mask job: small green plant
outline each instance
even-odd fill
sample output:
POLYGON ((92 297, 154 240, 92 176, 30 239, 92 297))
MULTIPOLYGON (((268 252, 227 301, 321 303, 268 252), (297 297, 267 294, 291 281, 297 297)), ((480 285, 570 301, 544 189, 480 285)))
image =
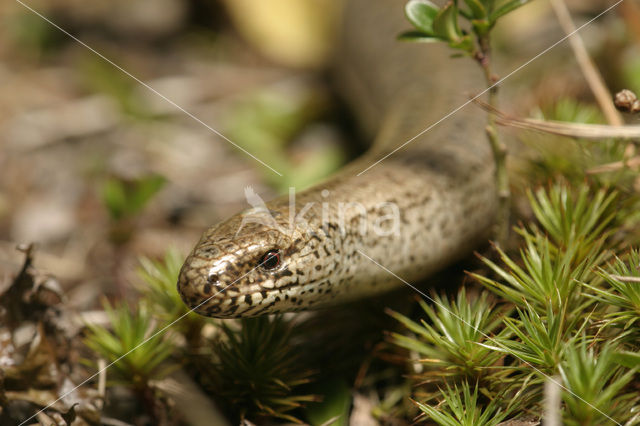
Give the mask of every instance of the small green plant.
POLYGON ((176 286, 179 274, 184 258, 176 249, 170 248, 165 254, 164 258, 159 260, 153 260, 145 257, 139 258, 140 266, 137 271, 140 281, 137 286, 138 290, 142 296, 144 302, 152 306, 154 310, 155 316, 160 318, 165 322, 169 323, 174 321, 188 313, 198 318, 202 318, 188 309, 181 299, 177 291, 176 286))
MULTIPOLYGON (((638 403, 640 397, 637 393, 623 392, 624 388, 630 383, 638 369, 626 369, 617 362, 615 348, 609 343, 604 343, 599 349, 599 353, 592 347, 588 347, 586 342, 582 340, 581 344, 567 346, 566 355, 559 369, 561 377, 566 389, 561 395, 565 405, 564 424, 585 426, 614 424, 621 419, 630 419, 634 413, 638 416, 638 407, 633 405, 638 403)), ((638 417, 636 421, 626 424, 638 424, 638 417)))
POLYGON ((225 322, 220 325, 221 335, 210 345, 210 353, 201 355, 199 362, 203 384, 215 398, 224 402, 224 406, 237 418, 250 418, 253 422, 257 418, 276 418, 299 423, 303 423, 290 412, 308 402, 317 401, 317 396, 301 393, 299 387, 310 382, 314 372, 306 368, 295 345, 292 325, 280 316, 272 317, 262 317, 242 320, 239 329, 225 322))
POLYGON ((136 215, 142 210, 158 191, 162 189, 166 183, 166 179, 159 175, 150 175, 131 180, 113 177, 106 180, 104 184, 102 193, 104 203, 112 219, 116 221, 121 220, 136 215))
POLYGON ((142 305, 137 309, 132 309, 126 303, 122 302, 114 306, 105 300, 103 307, 109 319, 109 327, 93 324, 87 324, 88 331, 85 340, 86 345, 109 363, 114 363, 109 370, 113 376, 112 381, 129 385, 138 390, 148 388, 150 380, 161 378, 174 367, 168 361, 173 351, 173 345, 170 339, 170 335, 154 336, 159 332, 159 328, 150 311, 142 305))
POLYGON ((516 259, 497 247, 500 259, 506 268, 486 258, 482 259, 500 279, 496 279, 479 274, 472 275, 495 293, 523 309, 533 308, 539 315, 546 315, 549 306, 555 314, 563 310, 569 316, 581 315, 591 301, 583 297, 579 282, 597 279, 594 268, 604 264, 610 255, 605 246, 605 239, 611 234, 616 194, 600 190, 590 199, 588 186, 579 188, 577 196, 573 196, 565 185, 559 184, 529 195, 531 208, 542 229, 533 224, 528 227, 518 227, 517 232, 524 237, 524 245, 516 259))
POLYGON ((486 258, 482 260, 497 274, 500 279, 496 279, 479 274, 472 274, 475 278, 496 294, 522 308, 531 308, 542 314, 546 313, 548 306, 555 312, 571 307, 570 312, 576 311, 580 312, 587 307, 586 302, 581 297, 579 281, 586 279, 593 274, 592 268, 601 264, 604 259, 604 254, 599 252, 600 246, 596 244, 581 262, 576 258, 580 247, 579 243, 572 245, 569 250, 558 252, 549 239, 537 233, 534 239, 527 241, 525 248, 521 250, 519 259, 515 259, 498 248, 500 259, 506 267, 501 266, 486 258), (520 266, 520 262, 524 263, 524 267, 520 266))
POLYGON ((640 400, 635 385, 640 367, 639 325, 640 311, 640 252, 632 249, 619 257, 611 257, 621 249, 617 237, 626 222, 616 209, 625 194, 582 185, 574 190, 565 184, 556 184, 529 194, 531 209, 538 221, 516 228, 524 243, 519 253, 510 253, 498 248, 499 260, 482 259, 490 270, 472 274, 492 295, 477 300, 490 300, 494 296, 506 313, 499 315, 493 305, 468 301, 462 288, 455 303, 448 303, 437 297, 434 307, 421 303, 427 318, 418 322, 394 313, 395 318, 412 334, 392 334, 394 344, 423 356, 421 363, 429 367, 428 371, 413 375, 421 385, 415 392, 422 410, 437 424, 495 424, 504 418, 497 414, 501 408, 516 417, 525 415, 542 416, 544 383, 548 376, 561 376, 564 424, 637 424, 640 419, 640 400), (477 390, 464 390, 464 381, 475 384, 477 390), (438 392, 423 392, 424 388, 433 388, 435 383, 438 392), (484 411, 496 414, 479 419, 484 411), (430 403, 434 397, 440 402, 436 407, 430 403))
POLYGON ((478 344, 487 341, 487 336, 492 336, 500 327, 503 316, 508 314, 504 309, 500 309, 488 300, 488 293, 483 293, 478 297, 468 299, 464 287, 458 294, 455 302, 439 296, 434 297, 434 307, 422 300, 419 303, 429 321, 422 320, 418 323, 396 312, 390 312, 391 316, 416 335, 419 339, 398 333, 391 333, 392 342, 401 347, 415 352, 421 357, 420 362, 430 370, 421 376, 422 380, 427 380, 432 375, 438 378, 450 376, 478 380, 490 374, 502 356, 501 354, 478 344))
POLYGON ((112 221, 111 231, 110 235, 113 242, 121 244, 127 242, 130 238, 133 232, 133 220, 143 209, 156 194, 163 188, 167 181, 163 176, 153 174, 134 179, 127 179, 112 177, 105 181, 102 188, 102 199, 112 221))
POLYGON ((447 385, 441 391, 442 401, 435 407, 418 402, 417 404, 421 411, 430 419, 439 425, 444 426, 495 426, 502 422, 509 415, 509 410, 503 410, 500 405, 498 398, 490 400, 486 405, 481 402, 482 398, 478 395, 478 385, 476 384, 472 392, 471 387, 467 381, 463 381, 460 390, 456 384, 453 388, 447 385))
POLYGON ((541 315, 532 308, 523 310, 517 309, 517 318, 505 318, 505 326, 515 338, 506 338, 498 335, 491 343, 483 345, 492 350, 513 356, 521 363, 524 370, 528 370, 532 367, 539 369, 545 374, 553 374, 558 364, 562 360, 567 346, 577 343, 579 332, 587 326, 588 317, 582 321, 578 318, 568 318, 564 311, 555 313, 549 306, 545 315, 541 315))
POLYGON ((640 335, 638 328, 640 321, 640 250, 632 249, 622 257, 616 257, 615 261, 606 268, 600 268, 599 273, 605 282, 600 285, 582 283, 593 294, 588 295, 607 308, 603 320, 603 327, 608 328, 613 327, 623 331, 618 337, 634 343, 639 341, 640 335))
MULTIPOLYGON (((409 0, 405 7, 405 15, 415 29, 399 35, 400 40, 420 42, 444 42, 460 55, 472 57, 483 70, 488 91, 488 105, 497 109, 497 83, 499 79, 492 71, 490 35, 492 29, 500 18, 531 1, 529 0, 463 0, 465 7, 459 7, 459 0, 450 0, 440 7, 428 0, 409 0), (460 24, 460 20, 464 20, 469 28, 463 28, 460 24)), ((486 133, 492 149, 496 168, 495 174, 500 204, 497 219, 496 241, 500 244, 505 244, 508 236, 509 228, 510 193, 509 182, 506 166, 506 146, 500 140, 496 129, 494 113, 489 112, 486 133)))
MULTIPOLYGON (((583 184, 573 191, 576 195, 572 196, 569 189, 566 185, 556 184, 547 189, 540 188, 534 193, 530 191, 527 192, 531 208, 536 218, 546 233, 558 247, 568 247, 579 242, 584 248, 593 245, 597 240, 610 235, 612 222, 615 218, 615 203, 618 195, 615 191, 599 190, 594 194, 589 186, 583 184)), ((583 255, 578 259, 585 259, 583 255)))
POLYGON ((145 257, 139 259, 140 265, 138 272, 140 282, 137 287, 142 297, 141 302, 147 305, 154 312, 154 316, 165 324, 173 324, 172 327, 184 335, 192 350, 200 344, 202 328, 207 321, 205 317, 199 315, 187 308, 177 291, 176 286, 179 274, 184 258, 174 249, 168 249, 163 260, 152 260, 145 257))
POLYGON ((155 310, 156 314, 162 317, 169 323, 187 313, 190 310, 182 303, 176 288, 178 277, 184 258, 174 249, 168 249, 163 260, 153 260, 145 257, 139 258, 140 266, 137 271, 141 281, 137 287, 146 302, 159 309, 155 310))
MULTIPOLYGON (((163 378, 178 366, 169 359, 174 351, 172 334, 163 332, 149 310, 140 304, 137 309, 132 309, 128 304, 121 302, 113 306, 105 300, 103 306, 109 320, 109 327, 93 324, 87 324, 87 333, 83 343, 97 355, 106 360, 108 367, 107 386, 120 385, 129 387, 135 394, 141 406, 154 423, 159 423, 170 411, 161 392, 154 387, 152 382, 163 378)), ((90 360, 84 363, 91 364, 90 360)))

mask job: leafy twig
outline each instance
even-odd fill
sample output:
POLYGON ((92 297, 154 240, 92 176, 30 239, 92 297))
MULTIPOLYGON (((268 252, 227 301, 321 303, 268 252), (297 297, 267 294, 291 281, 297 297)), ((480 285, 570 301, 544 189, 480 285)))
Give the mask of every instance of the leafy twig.
MULTIPOLYGON (((476 61, 483 71, 488 90, 488 103, 494 107, 497 105, 497 76, 492 72, 490 34, 498 19, 525 4, 530 0, 510 0, 499 2, 492 0, 464 0, 467 9, 458 8, 458 0, 450 0, 441 8, 427 0, 410 0, 405 7, 406 16, 415 29, 401 34, 399 38, 406 41, 429 42, 446 42, 452 49, 459 50, 476 61), (459 26, 459 17, 466 19, 470 24, 475 40, 459 26)), ((499 206, 495 239, 499 245, 504 245, 508 237, 510 209, 510 190, 506 164, 506 147, 499 137, 495 126, 496 122, 494 114, 489 111, 486 132, 494 156, 496 185, 498 190, 499 206)))

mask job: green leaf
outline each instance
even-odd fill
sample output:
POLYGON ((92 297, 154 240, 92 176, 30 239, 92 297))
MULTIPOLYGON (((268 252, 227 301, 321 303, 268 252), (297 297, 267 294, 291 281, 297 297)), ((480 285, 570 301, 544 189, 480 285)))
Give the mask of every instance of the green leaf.
POLYGON ((459 42, 462 36, 462 34, 458 25, 458 10, 455 2, 450 1, 439 11, 433 21, 433 33, 437 36, 445 40, 452 42, 459 42))
POLYGON ((480 36, 485 35, 490 31, 492 27, 492 23, 485 19, 476 19, 471 21, 472 26, 475 33, 480 36))
POLYGON ((464 9, 459 9, 458 12, 460 16, 469 21, 473 20, 474 18, 474 17, 471 11, 464 9))
POLYGON ((511 0, 500 7, 491 13, 489 19, 492 24, 496 22, 499 18, 509 13, 526 4, 532 0, 511 0))
POLYGON ((427 0, 410 0, 405 7, 405 13, 407 18, 414 27, 427 35, 433 35, 433 22, 439 10, 437 6, 427 0))
POLYGON ((131 203, 132 203, 130 209, 132 213, 136 213, 140 211, 158 191, 163 188, 167 181, 162 175, 150 175, 140 178, 136 183, 134 189, 132 192, 131 203))
POLYGON ((398 41, 414 42, 431 43, 443 41, 439 39, 439 38, 427 35, 425 33, 418 31, 406 31, 408 32, 401 33, 398 37, 398 41))
POLYGON ((103 201, 112 219, 118 220, 124 216, 127 209, 127 199, 124 187, 124 183, 115 179, 111 179, 106 181, 103 187, 102 195, 103 201))
POLYGON ((636 369, 636 370, 640 369, 640 352, 622 351, 624 352, 618 352, 613 355, 613 359, 619 364, 625 367, 632 369, 636 369))
POLYGON ((155 194, 165 185, 167 181, 162 175, 152 174, 135 180, 127 180, 119 178, 110 178, 103 184, 102 195, 103 201, 112 219, 117 221, 127 216, 131 216, 140 212, 155 194))
POLYGON ((460 39, 461 40, 450 42, 449 45, 452 49, 462 50, 467 53, 471 53, 473 49, 473 43, 472 39, 468 36, 465 36, 460 39))
POLYGON ((480 19, 486 17, 486 10, 485 8, 480 1, 481 0, 464 0, 465 4, 468 6, 471 11, 473 17, 477 19, 480 19))

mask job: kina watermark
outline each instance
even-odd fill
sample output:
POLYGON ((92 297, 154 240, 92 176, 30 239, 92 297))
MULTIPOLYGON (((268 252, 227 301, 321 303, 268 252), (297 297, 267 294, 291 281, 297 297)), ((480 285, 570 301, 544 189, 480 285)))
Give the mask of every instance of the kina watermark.
POLYGON ((330 191, 326 189, 320 191, 321 201, 307 201, 299 210, 296 203, 296 192, 295 187, 289 187, 288 203, 286 221, 275 219, 282 216, 282 212, 269 209, 267 203, 250 187, 246 187, 244 193, 246 201, 251 207, 241 213, 242 221, 235 235, 239 235, 247 224, 258 224, 267 228, 274 229, 284 234, 291 235, 297 232, 302 233, 316 234, 320 231, 328 235, 331 230, 336 230, 343 235, 356 232, 363 236, 370 233, 378 237, 400 236, 401 215, 399 206, 394 202, 383 201, 367 206, 361 202, 351 201, 332 201, 330 191))

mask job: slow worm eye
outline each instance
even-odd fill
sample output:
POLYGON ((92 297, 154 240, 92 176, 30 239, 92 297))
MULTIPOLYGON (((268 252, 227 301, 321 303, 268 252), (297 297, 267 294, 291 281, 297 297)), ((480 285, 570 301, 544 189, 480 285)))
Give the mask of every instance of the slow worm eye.
POLYGON ((280 253, 276 250, 270 250, 263 255, 260 260, 259 266, 266 270, 272 270, 278 267, 281 261, 280 257, 280 253))

